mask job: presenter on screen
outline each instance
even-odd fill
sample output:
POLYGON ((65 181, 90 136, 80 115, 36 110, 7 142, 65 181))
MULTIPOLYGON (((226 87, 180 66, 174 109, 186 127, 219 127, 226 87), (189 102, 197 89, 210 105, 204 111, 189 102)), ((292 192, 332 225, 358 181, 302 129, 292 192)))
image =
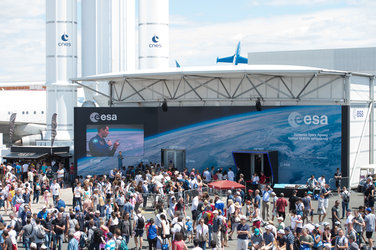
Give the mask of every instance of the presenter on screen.
POLYGON ((99 125, 97 129, 98 131, 97 135, 90 139, 89 144, 89 148, 91 156, 98 157, 114 156, 115 153, 119 145, 119 140, 116 140, 113 144, 111 140, 107 140, 106 142, 105 138, 109 135, 109 127, 105 125, 99 125))

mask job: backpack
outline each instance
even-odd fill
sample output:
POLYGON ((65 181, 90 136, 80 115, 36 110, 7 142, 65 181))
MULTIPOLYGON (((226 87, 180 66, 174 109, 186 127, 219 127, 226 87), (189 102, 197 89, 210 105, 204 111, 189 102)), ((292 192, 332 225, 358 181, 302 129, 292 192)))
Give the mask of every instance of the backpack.
POLYGON ((95 228, 94 231, 94 236, 93 238, 95 243, 101 243, 102 241, 103 233, 101 229, 99 228, 95 228))
POLYGON ((123 239, 122 238, 121 243, 118 250, 128 250, 128 247, 126 241, 123 239))
POLYGON ((350 196, 348 192, 346 193, 344 193, 343 201, 346 203, 349 203, 350 201, 350 196))
POLYGON ((86 247, 87 243, 87 238, 86 234, 82 232, 80 236, 79 245, 81 249, 86 247))
POLYGON ((18 234, 22 229, 22 224, 20 220, 16 220, 15 226, 14 229, 18 234))
POLYGON ((183 240, 185 241, 188 237, 188 233, 186 227, 185 229, 184 225, 182 225, 178 223, 177 223, 180 227, 181 228, 180 231, 181 232, 183 236, 183 240))
POLYGON ((42 226, 38 226, 37 229, 36 233, 36 237, 39 239, 45 239, 45 235, 46 235, 45 231, 40 227, 42 226))
POLYGON ((135 227, 139 230, 143 230, 144 226, 145 226, 145 222, 143 217, 141 216, 137 216, 138 220, 137 221, 137 227, 135 227))

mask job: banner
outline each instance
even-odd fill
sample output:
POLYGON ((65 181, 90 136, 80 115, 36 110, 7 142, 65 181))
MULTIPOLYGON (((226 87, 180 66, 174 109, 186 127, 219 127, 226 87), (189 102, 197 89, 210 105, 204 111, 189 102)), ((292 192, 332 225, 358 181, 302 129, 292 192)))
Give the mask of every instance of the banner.
POLYGON ((11 146, 13 141, 13 137, 15 130, 15 121, 17 113, 12 113, 10 117, 9 126, 10 127, 9 134, 10 138, 9 139, 9 146, 11 146))
POLYGON ((56 138, 57 132, 57 115, 55 112, 52 116, 51 125, 51 147, 53 146, 55 138, 56 138))

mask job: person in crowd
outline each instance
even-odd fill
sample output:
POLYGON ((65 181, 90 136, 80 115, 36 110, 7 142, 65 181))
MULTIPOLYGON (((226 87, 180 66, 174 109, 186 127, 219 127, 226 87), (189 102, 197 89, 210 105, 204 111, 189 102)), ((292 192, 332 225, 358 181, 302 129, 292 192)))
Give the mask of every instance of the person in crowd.
POLYGON ((342 177, 342 173, 341 173, 339 168, 338 167, 334 175, 335 183, 337 190, 338 195, 340 195, 341 183, 342 177))
POLYGON ((308 188, 309 191, 313 192, 317 185, 318 185, 318 181, 315 178, 313 174, 307 181, 306 184, 308 188))
POLYGON ((372 237, 373 233, 375 230, 376 217, 375 216, 373 213, 371 208, 366 208, 365 213, 365 219, 364 217, 365 227, 366 237, 369 243, 370 248, 372 249, 373 247, 373 241, 372 237))
POLYGON ((350 193, 345 186, 342 189, 341 195, 342 201, 342 218, 340 219, 344 219, 346 211, 349 209, 350 197, 350 193))
POLYGON ((240 250, 248 249, 248 241, 250 234, 250 227, 246 222, 247 219, 246 216, 242 215, 240 219, 241 219, 241 223, 237 226, 237 230, 238 238, 237 245, 237 249, 240 250))

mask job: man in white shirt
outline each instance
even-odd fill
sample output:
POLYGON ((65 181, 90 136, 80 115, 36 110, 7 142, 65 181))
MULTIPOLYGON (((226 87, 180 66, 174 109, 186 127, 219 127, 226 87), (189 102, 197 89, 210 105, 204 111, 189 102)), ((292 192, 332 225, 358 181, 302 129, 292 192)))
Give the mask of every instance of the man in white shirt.
POLYGON ((58 205, 56 203, 56 196, 57 198, 60 194, 60 186, 57 182, 56 179, 54 179, 52 185, 50 187, 53 197, 54 206, 58 205))
POLYGON ((234 181, 235 175, 231 168, 230 168, 227 174, 228 180, 230 181, 234 181))
POLYGON ((326 182, 324 175, 322 175, 322 176, 318 178, 318 183, 320 187, 324 187, 326 182))
POLYGON ((26 163, 22 165, 22 178, 23 182, 27 177, 27 174, 29 165, 26 163))
MULTIPOLYGON (((204 219, 200 219, 199 222, 199 223, 196 228, 196 235, 195 240, 198 240, 198 244, 202 249, 204 248, 206 243, 208 239, 209 230, 207 225, 204 223, 204 219)), ((195 246, 196 248, 196 245, 195 246)))
POLYGON ((195 228, 197 217, 199 212, 197 210, 199 202, 201 198, 201 195, 199 194, 193 198, 192 201, 191 211, 193 223, 193 228, 195 228))
POLYGON ((81 187, 81 183, 79 181, 78 183, 74 190, 74 196, 73 205, 74 209, 78 204, 80 206, 80 210, 82 209, 81 196, 82 198, 83 191, 81 187))

